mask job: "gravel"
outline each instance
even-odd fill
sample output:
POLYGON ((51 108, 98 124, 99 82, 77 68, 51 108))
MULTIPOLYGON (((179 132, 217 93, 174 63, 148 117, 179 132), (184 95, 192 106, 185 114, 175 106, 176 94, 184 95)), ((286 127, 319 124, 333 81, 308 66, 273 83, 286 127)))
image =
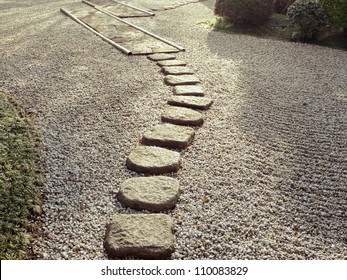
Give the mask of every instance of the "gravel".
MULTIPOLYGON (((212 0, 165 11, 158 11, 154 18, 130 19, 135 23, 186 48, 186 52, 177 54, 178 59, 188 62, 188 66, 195 70, 207 97, 215 99, 211 109, 203 113, 205 117, 204 125, 197 130, 193 145, 182 152, 182 170, 170 176, 179 178, 182 193, 175 210, 170 211, 175 223, 176 249, 172 259, 347 259, 347 113, 346 83, 347 65, 347 52, 318 46, 284 42, 208 30, 208 26, 198 23, 213 17, 212 0)), ((0 0, 1 17, 0 28, 1 39, 0 90, 11 91, 37 120, 44 146, 42 156, 46 166, 46 182, 42 188, 44 214, 37 222, 43 226, 42 235, 33 241, 33 251, 38 259, 106 259, 103 244, 107 222, 115 213, 139 213, 122 207, 115 198, 122 181, 138 175, 125 167, 126 158, 147 129, 159 123, 168 98, 172 94, 170 87, 165 86, 158 66, 144 57, 127 57, 59 12, 59 8, 71 2, 47 0, 7 1, 0 0)), ((154 7, 158 1, 129 1, 146 8, 154 7)))

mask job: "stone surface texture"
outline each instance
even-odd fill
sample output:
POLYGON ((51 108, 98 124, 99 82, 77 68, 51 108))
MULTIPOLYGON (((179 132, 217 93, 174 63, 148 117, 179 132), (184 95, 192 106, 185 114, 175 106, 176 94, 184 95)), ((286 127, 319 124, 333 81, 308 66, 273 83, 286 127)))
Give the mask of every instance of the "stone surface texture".
POLYGON ((195 126, 199 126, 203 124, 203 116, 201 113, 191 109, 182 107, 174 106, 169 106, 163 113, 161 118, 163 122, 168 122, 173 124, 182 125, 195 126))
POLYGON ((146 145, 174 148, 184 148, 190 145, 194 138, 195 130, 189 127, 182 126, 171 124, 161 124, 153 127, 145 132, 142 139, 142 143, 146 145))
POLYGON ((165 77, 164 80, 166 84, 174 86, 179 85, 194 85, 200 83, 200 80, 196 77, 192 75, 169 75, 165 77))
POLYGON ((169 215, 162 214, 119 214, 114 216, 111 222, 107 224, 106 235, 104 246, 110 259, 122 258, 159 259, 166 259, 170 257, 174 250, 174 246, 173 223, 169 215))
POLYGON ((126 161, 127 167, 131 170, 141 173, 161 174, 171 172, 176 172, 180 168, 181 158, 178 152, 173 151, 159 147, 142 146, 138 146, 130 153, 126 161))
POLYGON ((122 204, 136 210, 146 210, 155 212, 166 211, 175 207, 179 196, 180 189, 178 180, 170 177, 162 176, 154 176, 150 177, 136 177, 125 180, 121 185, 117 197, 122 204))
POLYGON ((159 61, 170 60, 174 60, 176 58, 175 55, 168 54, 164 53, 158 53, 156 54, 148 55, 147 58, 153 61, 159 61))
POLYGON ((213 100, 209 98, 202 97, 186 96, 173 96, 168 100, 168 104, 170 105, 187 107, 188 108, 198 109, 205 110, 209 109, 212 104, 213 104, 213 100))
POLYGON ((183 66, 166 66, 162 68, 163 73, 166 75, 193 75, 194 73, 195 72, 191 69, 187 67, 183 66))
POLYGON ((173 90, 173 94, 176 95, 196 96, 204 96, 204 92, 201 86, 189 85, 187 86, 175 86, 173 90))
POLYGON ((180 60, 174 59, 176 60, 167 60, 159 61, 158 60, 157 65, 161 67, 168 66, 186 66, 187 64, 187 63, 180 60))

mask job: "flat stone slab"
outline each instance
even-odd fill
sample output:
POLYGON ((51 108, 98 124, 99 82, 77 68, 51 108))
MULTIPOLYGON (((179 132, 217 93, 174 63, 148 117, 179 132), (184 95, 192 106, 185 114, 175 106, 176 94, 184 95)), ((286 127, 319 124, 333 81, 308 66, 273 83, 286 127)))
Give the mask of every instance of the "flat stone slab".
POLYGON ((203 115, 200 113, 191 109, 181 107, 171 106, 165 110, 161 117, 161 121, 179 125, 197 126, 201 126, 203 123, 203 115))
POLYGON ((195 130, 193 128, 182 126, 171 124, 161 124, 153 127, 144 133, 142 139, 142 143, 145 145, 165 147, 174 148, 184 148, 191 144, 193 140, 195 134, 195 130))
POLYGON ((196 77, 192 75, 169 75, 164 78, 165 83, 172 86, 181 85, 194 85, 200 83, 200 80, 196 77))
POLYGON ((173 92, 174 95, 178 95, 193 96, 204 96, 204 92, 202 88, 199 86, 193 85, 189 85, 187 86, 175 86, 173 92))
POLYGON ((205 110, 209 109, 212 104, 213 104, 213 100, 208 98, 203 97, 187 96, 172 96, 170 100, 168 102, 169 105, 180 106, 189 108, 205 110))
POLYGON ((121 184, 117 198, 122 204, 136 210, 147 210, 155 212, 166 211, 174 208, 179 197, 180 188, 178 180, 170 177, 162 176, 156 176, 152 177, 137 177, 126 180, 121 184))
POLYGON ((147 146, 138 146, 131 152, 126 161, 126 164, 129 169, 140 173, 144 173, 159 174, 171 172, 176 172, 180 167, 181 161, 180 154, 177 152, 169 150, 164 148, 147 146))
POLYGON ((194 73, 194 71, 187 67, 183 66, 166 66, 162 68, 163 73, 166 75, 193 75, 194 73))
POLYGON ((106 235, 104 246, 110 259, 138 258, 145 259, 168 259, 174 251, 174 246, 173 223, 169 215, 162 214, 119 214, 114 216, 111 222, 107 224, 106 235))
POLYGON ((172 60, 176 58, 174 55, 162 53, 155 53, 157 54, 148 55, 147 58, 153 61, 159 61, 168 60, 172 60))
POLYGON ((179 60, 162 60, 164 61, 159 61, 158 60, 157 65, 161 67, 168 66, 185 66, 188 64, 184 62, 179 60))

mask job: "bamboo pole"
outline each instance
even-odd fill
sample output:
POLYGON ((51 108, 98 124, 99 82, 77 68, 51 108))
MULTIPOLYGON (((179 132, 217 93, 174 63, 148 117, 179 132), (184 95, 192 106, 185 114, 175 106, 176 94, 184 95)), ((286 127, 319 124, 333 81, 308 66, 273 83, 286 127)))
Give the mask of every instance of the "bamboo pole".
POLYGON ((105 41, 109 43, 116 48, 122 52, 128 55, 132 55, 131 51, 116 43, 103 35, 89 26, 85 23, 70 13, 66 10, 62 8, 61 7, 60 11, 72 19, 80 24, 86 28, 90 31, 91 31, 95 34, 100 37, 105 41))
POLYGON ((124 5, 136 10, 143 12, 152 16, 155 16, 155 14, 145 10, 141 9, 125 3, 118 1, 114 0, 110 0, 112 1, 122 5, 124 5))
POLYGON ((120 18, 113 13, 106 10, 88 1, 84 0, 82 0, 82 2, 94 8, 99 11, 104 13, 134 28, 141 31, 146 34, 155 38, 172 46, 180 50, 181 51, 185 51, 185 48, 182 47, 157 35, 133 24, 126 21, 120 18))

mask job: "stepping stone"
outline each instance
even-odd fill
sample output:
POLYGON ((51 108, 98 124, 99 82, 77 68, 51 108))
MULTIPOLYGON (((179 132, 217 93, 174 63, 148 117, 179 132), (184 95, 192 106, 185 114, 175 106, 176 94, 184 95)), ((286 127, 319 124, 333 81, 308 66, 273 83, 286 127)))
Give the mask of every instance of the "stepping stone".
POLYGON ((191 109, 181 107, 171 106, 162 114, 161 120, 164 122, 173 123, 173 124, 182 125, 201 126, 203 123, 203 115, 200 113, 191 109))
POLYGON ((106 235, 104 246, 110 259, 120 258, 153 259, 169 259, 174 250, 173 222, 169 215, 161 214, 119 214, 114 216, 111 222, 107 224, 106 235))
POLYGON ((180 155, 178 152, 173 151, 158 147, 139 146, 133 150, 128 157, 126 163, 129 169, 140 173, 144 173, 159 174, 171 172, 176 172, 180 167, 181 160, 180 155))
POLYGON ((199 86, 190 85, 188 86, 175 86, 173 91, 174 95, 178 95, 193 96, 204 96, 204 92, 202 88, 199 86))
POLYGON ((181 85, 194 85, 200 83, 199 79, 192 75, 178 75, 180 76, 172 75, 167 75, 164 80, 167 84, 172 86, 181 85))
POLYGON ((162 70, 165 75, 193 75, 194 73, 194 71, 187 67, 181 66, 166 66, 162 68, 162 70))
POLYGON ((162 47, 160 48, 152 48, 152 52, 155 53, 177 53, 181 51, 173 47, 162 47))
POLYGON ((147 58, 153 61, 172 60, 175 59, 175 56, 170 54, 160 53, 155 53, 157 54, 148 55, 147 58))
POLYGON ((142 143, 145 145, 165 147, 174 148, 184 148, 188 146, 193 140, 196 131, 192 128, 181 126, 170 124, 161 124, 155 126, 144 133, 142 140, 142 143))
POLYGON ((179 106, 191 108, 196 109, 207 110, 213 104, 213 100, 208 98, 201 97, 187 96, 172 96, 170 100, 168 102, 169 105, 179 106))
POLYGON ((170 177, 160 176, 153 177, 142 177, 130 178, 122 183, 117 198, 122 204, 136 210, 147 210, 157 212, 170 210, 175 206, 179 197, 179 184, 178 180, 170 177))
POLYGON ((158 60, 157 65, 161 67, 168 66, 185 66, 188 64, 184 62, 179 60, 162 60, 164 61, 159 61, 158 60))

